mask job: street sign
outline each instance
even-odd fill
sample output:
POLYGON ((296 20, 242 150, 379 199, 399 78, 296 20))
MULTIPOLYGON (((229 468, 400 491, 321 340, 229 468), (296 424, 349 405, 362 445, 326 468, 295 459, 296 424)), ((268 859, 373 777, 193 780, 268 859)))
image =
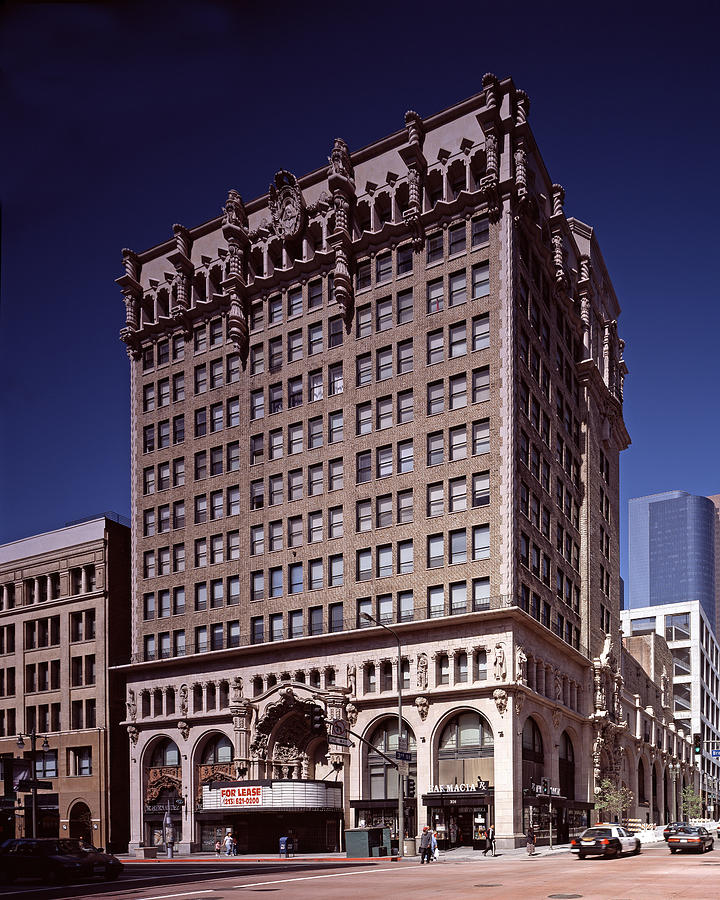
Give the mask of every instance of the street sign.
POLYGON ((398 751, 408 751, 409 747, 408 746, 408 738, 407 734, 404 734, 399 737, 398 742, 398 751))
POLYGON ((395 756, 396 760, 400 760, 406 762, 410 762, 412 759, 412 755, 410 752, 400 751, 396 751, 395 756))
POLYGON ((351 740, 347 738, 343 737, 336 736, 329 734, 327 738, 328 744, 341 746, 346 747, 352 747, 353 745, 351 740))
POLYGON ((711 749, 711 753, 712 757, 716 757, 714 758, 720 757, 720 747, 716 748, 714 747, 711 749))
POLYGON ((50 790, 53 788, 53 784, 50 780, 24 779, 18 783, 16 790, 19 792, 31 792, 34 788, 38 790, 50 790))
POLYGON ((406 777, 409 776, 409 762, 405 761, 399 761, 397 765, 398 773, 402 776, 406 777))

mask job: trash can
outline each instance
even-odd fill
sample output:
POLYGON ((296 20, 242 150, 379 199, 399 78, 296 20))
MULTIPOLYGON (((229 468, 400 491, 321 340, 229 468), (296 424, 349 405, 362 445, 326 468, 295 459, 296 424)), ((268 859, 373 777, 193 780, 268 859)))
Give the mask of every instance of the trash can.
POLYGON ((413 856, 417 855, 416 844, 416 840, 413 838, 409 838, 403 840, 403 853, 405 857, 413 856))

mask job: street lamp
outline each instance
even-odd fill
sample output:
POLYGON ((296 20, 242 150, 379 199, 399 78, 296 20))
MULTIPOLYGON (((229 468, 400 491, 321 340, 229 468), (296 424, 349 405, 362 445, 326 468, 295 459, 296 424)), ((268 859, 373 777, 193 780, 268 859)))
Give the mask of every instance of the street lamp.
POLYGON ((677 821, 682 818, 680 809, 681 805, 681 798, 678 797, 677 786, 677 780, 681 770, 681 765, 679 761, 675 761, 670 763, 668 767, 670 771, 673 783, 674 803, 675 809, 672 811, 677 821))
MULTIPOLYGON (((31 742, 31 751, 32 773, 31 783, 32 803, 32 837, 37 838, 37 768, 36 764, 37 754, 37 740, 38 736, 34 727, 29 734, 18 733, 17 744, 18 748, 22 750, 25 746, 23 737, 29 737, 31 742)), ((47 736, 43 736, 42 751, 44 753, 50 749, 47 736)))
MULTIPOLYGON (((363 612, 360 617, 364 620, 383 628, 393 636, 397 643, 397 677, 398 699, 398 750, 401 746, 402 724, 402 666, 401 641, 395 630, 377 620, 368 613, 363 612)), ((403 858, 404 820, 404 803, 403 778, 398 765, 398 856, 403 858)))

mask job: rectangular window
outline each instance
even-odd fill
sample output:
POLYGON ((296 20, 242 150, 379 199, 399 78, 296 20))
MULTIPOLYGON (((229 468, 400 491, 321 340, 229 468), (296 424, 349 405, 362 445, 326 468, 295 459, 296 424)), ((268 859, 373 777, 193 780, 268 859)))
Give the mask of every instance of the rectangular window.
POLYGON ((356 532, 361 532, 370 531, 372 528, 371 501, 369 500, 361 500, 356 502, 356 532))
POLYGON ((413 389, 399 392, 397 396, 397 418, 398 424, 405 424, 413 421, 414 417, 414 408, 413 389))
POLYGON ((361 338, 370 336, 372 333, 372 314, 370 305, 366 305, 356 309, 356 337, 361 338))
POLYGON ((464 304, 467 299, 467 286, 466 271, 464 270, 451 274, 449 278, 449 307, 455 307, 464 304))
POLYGON ((449 256, 465 252, 466 248, 466 227, 464 221, 450 227, 448 230, 449 240, 449 256))
POLYGON ((376 307, 376 331, 381 332, 392 328, 392 302, 391 298, 385 298, 378 301, 376 307))
POLYGON ((484 472, 473 474, 473 488, 472 507, 478 507, 490 504, 490 478, 489 471, 484 472))
POLYGON ((465 529, 451 531, 449 534, 449 551, 450 557, 449 561, 451 564, 458 563, 463 563, 467 561, 467 546, 466 533, 465 529))
POLYGON ((397 276, 407 274, 413 271, 413 249, 411 245, 406 245, 397 249, 397 276))
POLYGON ((489 263, 485 262, 472 267, 472 295, 473 299, 483 298, 489 295, 490 291, 489 263))
POLYGON ((308 309, 314 309, 322 307, 322 282, 318 280, 311 282, 308 286, 308 309))
POLYGON ((490 380, 489 367, 481 367, 483 368, 473 370, 472 377, 472 403, 484 402, 490 398, 490 380))
POLYGON ((443 232, 439 231, 427 236, 426 243, 426 255, 427 263, 430 264, 438 261, 443 258, 443 232))
POLYGON ((323 436, 322 417, 318 416, 308 420, 308 448, 313 449, 318 448, 323 446, 323 436))
POLYGON ((442 431, 427 434, 427 466, 436 465, 444 462, 444 435, 442 431))
POLYGON ((397 524, 403 524, 411 523, 413 519, 413 492, 412 489, 397 493, 397 524))
POLYGON ((388 347, 377 350, 376 357, 376 377, 378 381, 389 379, 393 377, 393 361, 392 348, 388 347))
POLYGON ((409 439, 398 443, 397 448, 397 468, 398 474, 408 473, 414 471, 414 459, 413 440, 409 439))
POLYGON ((356 454, 356 483, 365 483, 371 481, 372 471, 371 451, 363 451, 363 452, 356 454))
POLYGON ((328 629, 330 633, 343 631, 343 604, 341 603, 334 603, 329 605, 328 610, 328 629))
POLYGON ((473 539, 473 547, 472 551, 474 560, 486 559, 490 557, 490 526, 486 524, 474 526, 472 531, 473 539))
POLYGON ((302 331, 298 329, 289 333, 287 337, 287 354, 288 362, 299 360, 303 358, 303 344, 302 331))
POLYGON ((489 577, 478 578, 473 580, 473 610, 480 610, 489 608, 490 604, 490 581, 489 577))
POLYGON ((427 299, 426 310, 429 315, 444 310, 444 302, 443 279, 441 278, 427 283, 426 294, 427 299))
POLYGON ((442 585, 432 586, 428 588, 428 614, 430 618, 443 616, 445 604, 444 601, 444 589, 442 585))
POLYGON ((359 291, 370 287, 371 283, 371 265, 369 260, 363 260, 365 261, 358 262, 356 270, 356 289, 359 291))
POLYGON ((436 534, 428 537, 427 544, 427 568, 441 567, 444 563, 444 534, 436 534))
POLYGON ((412 289, 398 293, 397 298, 397 325, 405 324, 413 320, 413 296, 412 289))
POLYGON ((389 252, 377 255, 376 257, 376 283, 379 284, 389 281, 392 277, 392 254, 389 252))
POLYGON ((489 221, 487 215, 474 218, 471 222, 471 242, 473 248, 486 245, 489 241, 489 221))
POLYGON ((452 410, 466 407, 467 403, 467 386, 465 372, 451 377, 449 380, 449 408, 452 410))
POLYGON ((342 315, 331 318, 328 322, 328 348, 332 348, 342 346, 344 332, 342 315))
POLYGON ((372 363, 370 354, 364 354, 357 357, 356 362, 356 384, 358 387, 371 383, 372 377, 372 363))
POLYGON ((339 410, 328 414, 328 443, 334 443, 341 442, 343 439, 343 410, 339 410))
POLYGON ((444 392, 444 382, 441 380, 432 382, 427 385, 427 415, 433 415, 444 412, 445 403, 444 392))
POLYGON ((489 313, 473 318, 472 325, 472 347, 473 351, 483 350, 489 347, 490 340, 489 339, 490 334, 489 325, 489 313))
POLYGON ((444 362, 444 337, 442 328, 427 333, 426 339, 427 341, 427 351, 426 360, 428 365, 444 362))

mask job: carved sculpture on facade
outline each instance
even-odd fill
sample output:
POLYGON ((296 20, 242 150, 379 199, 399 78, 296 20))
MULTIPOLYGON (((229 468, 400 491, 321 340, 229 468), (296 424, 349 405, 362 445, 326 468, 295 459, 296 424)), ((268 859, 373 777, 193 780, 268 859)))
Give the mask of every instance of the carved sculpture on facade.
POLYGON ((486 73, 482 79, 482 87, 485 94, 486 105, 488 109, 496 109, 499 105, 499 82, 496 76, 492 73, 486 73))
POLYGON ((529 97, 525 91, 519 89, 515 91, 516 110, 515 123, 518 127, 526 124, 527 122, 530 108, 530 101, 529 97))
POLYGON ((566 254, 563 237, 558 233, 552 235, 553 260, 555 275, 555 288, 556 294, 561 294, 567 292, 569 285, 569 280, 566 271, 566 254))
POLYGON ((559 216, 563 214, 565 195, 564 188, 558 184, 552 184, 552 212, 553 216, 559 216))
POLYGON ((179 703, 180 715, 185 718, 188 714, 188 688, 186 684, 182 684, 179 691, 179 703))
POLYGON ((516 650, 515 669, 515 680, 520 684, 527 684, 527 657, 522 646, 517 646, 516 650))
POLYGON ((236 704, 240 702, 243 698, 243 680, 241 676, 237 675, 233 678, 232 686, 231 703, 236 704))
POLYGON ((345 708, 345 712, 346 716, 348 722, 351 727, 355 725, 357 721, 359 712, 357 706, 352 703, 348 703, 345 708))
POLYGON ((505 680, 506 676, 506 659, 504 647, 502 642, 499 642, 495 645, 494 652, 493 670, 495 680, 505 680))
POLYGON ((354 180, 354 170, 351 162, 347 144, 342 138, 336 138, 328 160, 330 165, 328 169, 328 177, 334 175, 338 175, 349 180, 354 180))
POLYGON ((127 717, 133 724, 136 720, 137 714, 137 705, 135 692, 131 687, 128 691, 128 699, 126 704, 127 710, 127 717))
POLYGON ((416 676, 418 689, 423 691, 427 690, 428 682, 428 660, 427 656, 424 652, 419 654, 417 661, 417 672, 416 676))
POLYGON ((187 741, 190 731, 190 727, 188 722, 184 720, 178 721, 178 729, 184 740, 187 741))
POLYGON ((557 730, 559 727, 561 719, 561 712, 559 708, 554 708, 552 712, 552 720, 554 728, 557 730))
POLYGON ((137 727, 132 725, 127 726, 127 731, 130 739, 133 745, 136 745, 139 737, 139 731, 137 727))
POLYGON ((422 696, 418 696, 415 700, 415 705, 422 722, 426 720, 429 712, 429 701, 426 697, 422 696))
POLYGON ((506 712, 508 700, 508 696, 505 690, 499 688, 494 690, 493 695, 493 699, 500 715, 502 716, 506 712))
POLYGON ((524 704, 525 694, 521 691, 517 691, 515 694, 515 700, 514 704, 515 714, 519 716, 523 708, 524 704))
POLYGON ((285 170, 280 170, 275 176, 274 182, 269 186, 269 198, 268 202, 272 218, 275 233, 283 240, 292 241, 300 237, 306 223, 306 215, 304 199, 296 177, 291 173, 285 170))
POLYGON ((246 229, 248 228, 248 220, 243 200, 240 194, 232 188, 228 193, 228 197, 222 209, 223 215, 222 225, 234 225, 246 229))
POLYGON ((352 664, 347 664, 347 685, 350 691, 350 696, 355 696, 356 692, 356 667, 352 664))
POLYGON ((559 670, 555 670, 554 676, 555 694, 555 698, 556 702, 562 702, 562 678, 560 674, 559 670))

